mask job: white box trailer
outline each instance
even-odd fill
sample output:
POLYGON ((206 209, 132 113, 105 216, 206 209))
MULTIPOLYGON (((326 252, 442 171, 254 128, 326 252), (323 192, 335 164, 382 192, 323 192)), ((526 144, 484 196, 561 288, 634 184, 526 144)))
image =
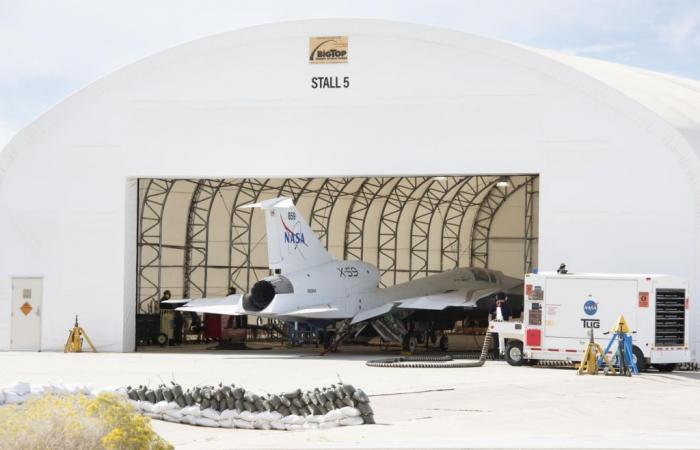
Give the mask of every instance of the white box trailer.
POLYGON ((593 329, 596 341, 604 347, 612 336, 603 334, 615 326, 618 318, 622 313, 631 331, 636 332, 632 335, 635 357, 641 371, 651 363, 660 370, 672 370, 676 364, 690 361, 688 312, 689 302, 687 280, 675 276, 657 275, 548 273, 526 274, 524 282, 524 308, 521 321, 502 322, 492 321, 489 326, 491 332, 497 332, 507 360, 512 366, 542 360, 557 360, 580 361, 589 339, 589 330, 593 329))

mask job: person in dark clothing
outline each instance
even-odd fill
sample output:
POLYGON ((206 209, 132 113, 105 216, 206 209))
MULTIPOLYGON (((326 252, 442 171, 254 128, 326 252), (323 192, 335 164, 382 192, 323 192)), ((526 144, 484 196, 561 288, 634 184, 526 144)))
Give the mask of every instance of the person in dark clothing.
MULTIPOLYGON (((497 320, 497 310, 500 306, 502 316, 504 321, 509 321, 511 317, 511 311, 508 303, 506 294, 504 292, 500 292, 496 295, 496 299, 490 308, 489 315, 491 320, 497 320)), ((498 358, 500 354, 500 346, 498 333, 492 333, 494 358, 498 358)))
POLYGON ((174 328, 173 329, 173 337, 174 345, 182 345, 183 327, 183 322, 184 322, 182 314, 180 311, 175 311, 173 321, 174 328))

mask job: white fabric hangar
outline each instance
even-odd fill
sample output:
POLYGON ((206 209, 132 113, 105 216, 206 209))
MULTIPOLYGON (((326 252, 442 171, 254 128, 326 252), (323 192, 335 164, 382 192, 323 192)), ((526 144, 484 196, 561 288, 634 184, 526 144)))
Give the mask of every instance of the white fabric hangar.
POLYGON ((18 302, 40 316, 36 332, 41 351, 61 350, 76 314, 100 352, 134 350, 137 261, 138 178, 184 179, 406 176, 420 175, 529 174, 539 175, 538 236, 538 268, 552 270, 564 261, 573 272, 669 273, 690 279, 691 342, 695 345, 700 337, 694 297, 700 278, 700 82, 650 71, 538 50, 442 29, 381 21, 336 19, 287 22, 216 35, 173 48, 123 68, 72 95, 21 131, 0 154, 0 350, 12 349, 12 325, 18 302), (333 63, 310 62, 310 38, 347 36, 347 61, 333 63))

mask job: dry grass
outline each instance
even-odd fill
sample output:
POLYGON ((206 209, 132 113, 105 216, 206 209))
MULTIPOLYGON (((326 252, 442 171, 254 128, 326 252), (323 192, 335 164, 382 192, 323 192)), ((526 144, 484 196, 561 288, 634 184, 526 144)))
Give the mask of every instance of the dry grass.
POLYGON ((124 399, 112 394, 101 394, 94 398, 90 398, 84 395, 50 395, 33 397, 21 405, 9 405, 0 407, 0 449, 55 449, 59 450, 78 449, 150 449, 157 450, 174 448, 152 430, 149 418, 138 415, 124 399))

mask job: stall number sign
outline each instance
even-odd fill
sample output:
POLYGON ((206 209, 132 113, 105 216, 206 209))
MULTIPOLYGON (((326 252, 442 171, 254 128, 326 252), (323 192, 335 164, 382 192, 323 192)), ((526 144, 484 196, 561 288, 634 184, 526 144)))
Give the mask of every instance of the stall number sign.
POLYGON ((649 293, 647 292, 639 292, 638 297, 638 306, 641 308, 645 308, 649 307, 649 293))
MULTIPOLYGON (((323 36, 309 38, 308 60, 310 64, 342 64, 348 62, 348 36, 323 36)), ((342 90, 350 88, 350 77, 345 75, 333 75, 323 74, 311 77, 310 83, 310 87, 315 90, 327 90, 340 89, 342 90)))

